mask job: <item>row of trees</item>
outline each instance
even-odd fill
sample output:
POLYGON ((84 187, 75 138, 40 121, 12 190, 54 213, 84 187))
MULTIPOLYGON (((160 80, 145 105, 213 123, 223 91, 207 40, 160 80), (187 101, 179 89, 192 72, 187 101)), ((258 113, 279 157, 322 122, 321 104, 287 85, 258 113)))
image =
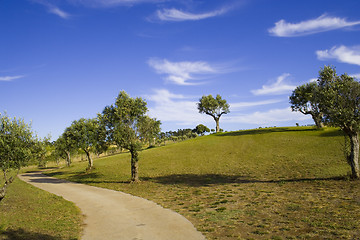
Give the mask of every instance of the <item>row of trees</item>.
POLYGON ((138 152, 146 142, 151 142, 160 131, 160 122, 154 118, 150 118, 146 114, 148 110, 146 101, 141 98, 131 98, 125 91, 121 91, 116 99, 114 104, 105 107, 102 113, 98 114, 97 118, 89 119, 82 118, 73 122, 55 142, 55 150, 61 156, 66 159, 68 165, 71 165, 71 153, 81 148, 87 157, 89 170, 93 168, 93 160, 90 153, 102 154, 109 146, 115 144, 120 148, 128 150, 131 155, 131 181, 135 182, 139 181, 138 172, 138 152))
POLYGON ((293 111, 298 111, 304 114, 310 114, 318 128, 322 128, 324 124, 331 126, 339 127, 345 134, 345 141, 350 143, 349 147, 346 151, 346 158, 352 170, 352 178, 360 179, 359 158, 359 142, 360 120, 360 83, 347 74, 337 75, 335 67, 325 66, 319 73, 317 81, 298 86, 293 92, 290 98, 291 107, 293 111))

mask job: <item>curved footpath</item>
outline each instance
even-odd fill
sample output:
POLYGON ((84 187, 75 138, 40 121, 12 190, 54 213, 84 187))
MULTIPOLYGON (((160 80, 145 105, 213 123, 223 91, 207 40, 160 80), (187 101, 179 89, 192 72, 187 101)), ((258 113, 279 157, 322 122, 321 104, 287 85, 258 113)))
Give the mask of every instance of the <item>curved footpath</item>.
POLYGON ((46 176, 38 172, 32 172, 19 175, 20 179, 42 189, 62 197, 67 200, 75 203, 81 210, 85 217, 84 223, 85 223, 82 239, 87 240, 110 239, 123 240, 204 240, 205 238, 201 233, 196 230, 192 224, 187 219, 175 212, 161 207, 153 202, 121 192, 62 180, 46 176))

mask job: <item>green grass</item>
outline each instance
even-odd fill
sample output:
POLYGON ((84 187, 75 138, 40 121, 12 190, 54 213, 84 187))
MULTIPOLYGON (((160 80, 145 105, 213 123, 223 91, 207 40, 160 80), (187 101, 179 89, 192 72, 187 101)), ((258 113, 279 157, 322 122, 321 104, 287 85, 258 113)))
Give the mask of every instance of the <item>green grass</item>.
POLYGON ((96 186, 119 190, 152 200, 185 216, 209 239, 360 239, 360 182, 348 180, 347 175, 350 169, 345 160, 342 152, 343 136, 337 129, 329 129, 318 131, 308 127, 298 127, 296 128, 272 128, 217 134, 198 138, 167 146, 145 150, 140 153, 140 178, 142 182, 138 184, 129 184, 130 174, 130 154, 122 154, 95 160, 95 169, 89 173, 85 172, 87 162, 79 163, 69 168, 54 171, 49 175, 96 186))
POLYGON ((8 187, 7 195, 0 203, 0 239, 9 239, 36 240, 40 239, 45 240, 79 239, 82 228, 82 216, 79 209, 73 204, 59 197, 36 188, 17 179, 8 187))

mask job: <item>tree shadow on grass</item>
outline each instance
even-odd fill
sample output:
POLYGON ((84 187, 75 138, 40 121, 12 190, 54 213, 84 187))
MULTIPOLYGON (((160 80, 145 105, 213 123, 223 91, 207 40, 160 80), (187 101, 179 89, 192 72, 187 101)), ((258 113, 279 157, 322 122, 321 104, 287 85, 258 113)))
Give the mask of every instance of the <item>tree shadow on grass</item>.
POLYGON ((215 136, 219 137, 230 136, 239 136, 248 135, 265 134, 277 132, 301 132, 316 131, 319 129, 313 128, 300 128, 302 127, 297 128, 293 127, 289 128, 285 127, 277 127, 275 128, 266 128, 258 129, 246 130, 230 132, 217 134, 215 136))
MULTIPOLYGON (((77 172, 72 175, 66 177, 67 180, 73 182, 81 183, 83 184, 110 183, 130 183, 130 181, 119 181, 103 180, 103 175, 99 173, 91 172, 84 172, 80 171, 82 172, 77 172)), ((46 173, 47 176, 55 177, 55 178, 61 175, 65 175, 64 174, 63 172, 53 172, 51 173, 46 173)))
POLYGON ((198 174, 175 174, 171 175, 155 177, 142 178, 142 180, 152 181, 157 183, 164 184, 172 184, 185 185, 193 187, 230 184, 238 184, 261 183, 283 183, 300 182, 323 181, 337 180, 339 181, 343 180, 347 180, 347 178, 342 176, 337 177, 321 178, 309 178, 287 179, 265 180, 260 180, 245 176, 235 175, 211 174, 206 174, 202 175, 198 174))
POLYGON ((61 238, 52 236, 47 234, 32 232, 26 231, 20 228, 18 229, 8 229, 4 231, 0 232, 0 239, 5 240, 61 240, 61 238))

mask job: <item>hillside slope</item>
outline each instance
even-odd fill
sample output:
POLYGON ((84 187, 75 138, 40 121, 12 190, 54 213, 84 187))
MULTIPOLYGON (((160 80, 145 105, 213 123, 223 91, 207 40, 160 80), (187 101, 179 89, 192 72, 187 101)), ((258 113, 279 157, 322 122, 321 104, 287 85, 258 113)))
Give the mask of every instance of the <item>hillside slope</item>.
POLYGON ((251 239, 320 238, 331 238, 344 239, 360 237, 360 231, 358 227, 360 223, 360 185, 358 181, 348 181, 346 176, 350 169, 343 157, 342 148, 344 138, 341 132, 336 129, 316 130, 309 128, 271 128, 225 133, 201 137, 176 144, 145 150, 140 153, 140 184, 128 184, 130 177, 130 158, 127 153, 95 160, 95 170, 89 173, 84 172, 87 163, 81 163, 69 168, 65 168, 52 173, 53 176, 107 188, 123 191, 152 200, 166 207, 174 209, 187 217, 201 231, 210 239, 251 239))

